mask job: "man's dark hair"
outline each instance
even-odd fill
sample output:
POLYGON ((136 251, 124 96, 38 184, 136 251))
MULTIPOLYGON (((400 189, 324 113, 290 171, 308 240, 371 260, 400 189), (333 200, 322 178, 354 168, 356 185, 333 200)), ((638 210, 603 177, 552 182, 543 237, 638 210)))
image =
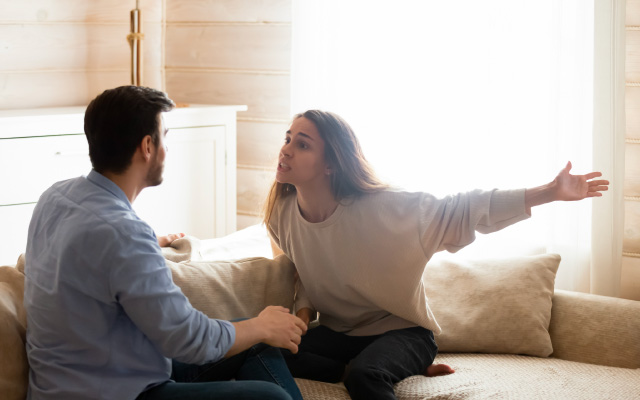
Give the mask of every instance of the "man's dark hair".
POLYGON ((93 168, 100 173, 107 171, 114 173, 122 173, 128 168, 137 147, 145 136, 150 135, 153 143, 157 145, 159 140, 158 133, 159 126, 158 115, 162 112, 170 111, 174 106, 173 101, 163 92, 151 88, 135 86, 122 86, 112 89, 108 89, 91 101, 85 112, 84 129, 89 144, 89 154, 93 168))

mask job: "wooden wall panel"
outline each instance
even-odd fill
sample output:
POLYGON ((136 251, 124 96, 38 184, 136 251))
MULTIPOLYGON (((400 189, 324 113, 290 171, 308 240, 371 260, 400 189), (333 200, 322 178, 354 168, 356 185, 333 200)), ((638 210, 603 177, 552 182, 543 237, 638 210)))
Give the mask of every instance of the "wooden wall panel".
POLYGON ((83 105, 87 105, 90 100, 107 88, 115 87, 120 85, 129 83, 129 71, 100 71, 96 72, 79 70, 77 71, 18 73, 0 73, 0 109, 16 109, 83 105))
POLYGON ((167 0, 167 22, 184 21, 232 22, 291 22, 291 0, 194 0, 190 1, 178 0, 167 0))
MULTIPOLYGON (((0 0, 0 10, 2 10, 0 21, 5 22, 108 22, 122 23, 129 21, 129 11, 135 7, 135 0, 129 0, 35 0, 23 1, 9 0, 0 0)), ((144 20, 149 21, 162 22, 162 0, 144 0, 140 2, 144 20)))
POLYGON ((263 169, 248 169, 238 169, 238 201, 237 205, 244 215, 259 215, 271 185, 275 177, 275 171, 263 169))
MULTIPOLYGON (((126 37, 129 32, 129 11, 136 6, 134 1, 115 0, 98 0, 89 2, 82 0, 62 0, 52 1, 36 0, 25 2, 0 0, 0 79, 0 109, 8 109, 84 105, 105 89, 130 83, 130 52, 126 37)), ((143 43, 144 55, 144 85, 163 88, 162 0, 146 0, 142 5, 145 39, 143 43)))
POLYGON ((267 168, 275 168, 278 159, 278 155, 284 141, 285 133, 289 126, 288 122, 277 122, 273 123, 263 122, 253 122, 240 120, 238 123, 238 156, 237 161, 239 166, 259 166, 267 168))
POLYGON ((292 0, 166 0, 166 88, 170 96, 180 102, 224 104, 246 104, 249 111, 238 114, 238 228, 260 221, 256 217, 265 195, 265 189, 265 174, 273 174, 276 160, 290 116, 290 92, 291 18, 292 0))
MULTIPOLYGON (((106 89, 124 85, 130 84, 130 72, 126 70, 119 70, 109 71, 105 70, 95 71, 79 70, 77 71, 65 71, 21 73, 0 73, 0 109, 18 109, 48 107, 71 106, 87 105, 92 99, 106 89)), ((153 87, 161 87, 161 77, 159 73, 152 74, 147 73, 145 77, 146 84, 153 87)))
POLYGON ((185 67, 253 70, 277 70, 288 71, 290 67, 291 35, 291 27, 284 25, 253 25, 249 26, 239 25, 168 25, 166 39, 167 52, 166 57, 166 66, 171 67, 185 67))
POLYGON ((239 113, 239 118, 262 118, 271 119, 280 117, 289 113, 289 75, 249 74, 233 72, 201 71, 166 69, 167 92, 174 100, 191 103, 220 104, 237 104, 248 105, 248 111, 239 113))
MULTIPOLYGON (((90 25, 84 24, 28 25, 13 24, 9 25, 0 25, 0 36, 6 45, 0 47, 0 71, 50 70, 63 69, 120 69, 129 70, 130 60, 130 49, 126 39, 129 29, 128 25, 90 25)), ((143 26, 146 36, 143 42, 144 58, 144 65, 160 71, 162 58, 161 25, 148 23, 143 26)))
POLYGON ((248 227, 253 225, 260 224, 262 220, 261 219, 260 217, 252 215, 245 215, 240 212, 239 211, 237 218, 237 229, 240 230, 248 227))

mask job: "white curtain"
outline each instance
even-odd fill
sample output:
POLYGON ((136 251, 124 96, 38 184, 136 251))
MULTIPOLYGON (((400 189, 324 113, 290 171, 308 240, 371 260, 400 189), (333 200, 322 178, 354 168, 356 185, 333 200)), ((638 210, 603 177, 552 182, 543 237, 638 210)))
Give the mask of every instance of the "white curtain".
MULTIPOLYGON (((316 107, 341 114, 352 125, 360 139, 366 155, 382 178, 400 188, 430 192, 439 196, 479 188, 514 188, 535 186, 549 182, 570 159, 576 173, 590 172, 593 167, 594 0, 459 0, 455 2, 404 0, 387 1, 293 0, 292 113, 316 107)), ((592 209, 590 200, 579 203, 553 204, 534 208, 532 219, 495 234, 479 237, 475 244, 461 251, 460 256, 496 256, 558 252, 563 258, 557 278, 557 288, 591 292, 592 209)))

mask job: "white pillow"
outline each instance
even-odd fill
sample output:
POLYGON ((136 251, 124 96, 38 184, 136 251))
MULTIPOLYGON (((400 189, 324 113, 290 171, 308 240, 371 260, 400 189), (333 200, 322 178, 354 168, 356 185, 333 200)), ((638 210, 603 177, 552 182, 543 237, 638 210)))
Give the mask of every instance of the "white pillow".
POLYGON ((439 259, 430 261, 423 276, 430 307, 443 331, 441 335, 435 336, 440 352, 467 352, 521 354, 543 357, 547 357, 553 352, 549 329, 555 277, 561 257, 555 253, 543 255, 515 257, 502 259, 464 260, 439 259))

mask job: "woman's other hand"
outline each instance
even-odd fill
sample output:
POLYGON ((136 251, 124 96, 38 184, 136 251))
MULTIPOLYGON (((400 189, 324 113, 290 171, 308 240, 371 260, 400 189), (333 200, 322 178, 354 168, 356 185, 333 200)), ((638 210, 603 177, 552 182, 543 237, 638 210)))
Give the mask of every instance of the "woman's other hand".
POLYGON ((171 243, 177 239, 184 237, 186 235, 183 233, 177 233, 175 234, 171 234, 163 236, 158 237, 158 243, 160 247, 167 247, 171 245, 171 243))

